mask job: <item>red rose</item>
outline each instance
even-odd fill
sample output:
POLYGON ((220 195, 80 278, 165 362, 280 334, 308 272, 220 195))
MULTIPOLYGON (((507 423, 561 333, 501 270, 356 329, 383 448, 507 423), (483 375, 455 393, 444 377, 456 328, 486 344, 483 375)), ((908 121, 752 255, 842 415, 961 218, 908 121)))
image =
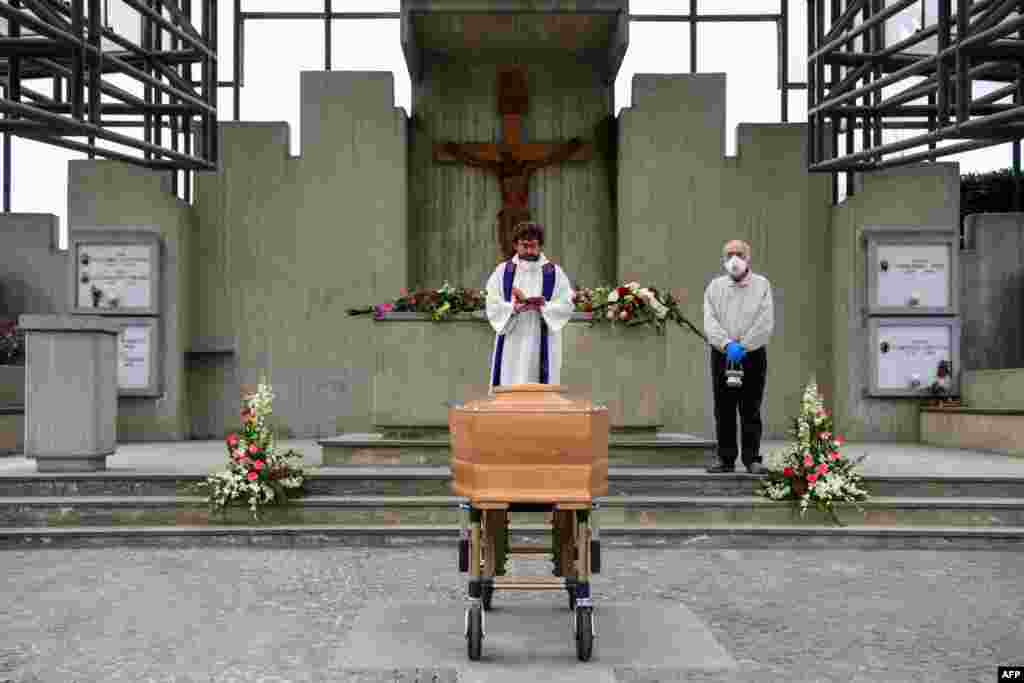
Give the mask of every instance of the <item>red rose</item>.
POLYGON ((630 293, 629 292, 628 288, 624 287, 620 287, 616 290, 619 296, 619 297, 623 297, 630 293))
POLYGON ((227 443, 229 447, 233 449, 236 448, 239 442, 239 437, 235 434, 231 434, 227 439, 227 443))
POLYGON ((253 471, 247 475, 247 479, 250 481, 254 481, 258 479, 259 476, 257 472, 253 471))
POLYGON ((813 485, 816 481, 818 477, 818 475, 812 473, 807 475, 807 480, 809 484, 813 485))
POLYGON ((788 467, 785 467, 783 471, 783 475, 788 478, 792 478, 794 476, 794 472, 792 468, 788 467))
POLYGON ((253 462, 253 466, 254 470, 258 471, 262 470, 264 466, 264 462, 260 460, 257 460, 253 462))
POLYGON ((260 450, 257 445, 253 444, 250 444, 248 448, 248 452, 250 455, 254 455, 259 454, 260 450))

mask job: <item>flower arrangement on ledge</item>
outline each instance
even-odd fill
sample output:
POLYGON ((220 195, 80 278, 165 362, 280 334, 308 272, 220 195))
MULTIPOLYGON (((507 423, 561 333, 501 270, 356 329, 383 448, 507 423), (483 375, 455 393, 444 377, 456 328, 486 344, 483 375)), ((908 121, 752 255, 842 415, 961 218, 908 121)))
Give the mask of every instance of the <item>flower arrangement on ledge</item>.
POLYGON ((668 292, 660 293, 658 289, 653 287, 642 287, 636 282, 630 282, 615 288, 602 287, 594 288, 584 288, 575 292, 574 303, 577 311, 590 313, 592 325, 604 322, 629 326, 646 325, 654 327, 659 334, 664 332, 666 324, 671 321, 688 327, 696 334, 706 341, 705 335, 682 314, 674 297, 668 292))
POLYGON ((440 322, 460 313, 468 313, 485 309, 486 294, 483 290, 468 288, 454 288, 446 281, 440 289, 420 289, 412 292, 402 289, 399 297, 390 303, 367 307, 348 309, 347 314, 352 315, 374 314, 375 319, 381 319, 388 313, 397 312, 429 313, 433 321, 440 322))
POLYGON ((24 338, 24 332, 20 331, 17 326, 17 322, 12 320, 0 320, 0 365, 24 365, 24 351, 25 347, 24 338))
MULTIPOLYGON (((662 334, 669 321, 687 326, 704 340, 706 336, 682 315, 678 303, 670 293, 662 293, 654 287, 641 287, 636 281, 617 287, 581 288, 575 291, 573 301, 576 313, 587 313, 592 325, 606 322, 628 326, 649 325, 662 334)), ((470 313, 486 310, 486 292, 480 289, 454 288, 446 281, 440 289, 421 289, 411 293, 403 289, 400 296, 391 303, 348 309, 347 313, 352 316, 370 314, 379 320, 393 312, 428 313, 434 321, 446 320, 459 313, 470 313)))
POLYGON ((276 451, 274 436, 266 421, 272 413, 271 406, 274 396, 270 387, 263 378, 256 392, 243 398, 241 433, 232 433, 226 439, 229 461, 227 469, 213 474, 196 487, 209 494, 207 501, 213 509, 223 512, 234 502, 247 501, 254 519, 258 519, 261 507, 270 504, 284 504, 291 498, 301 494, 304 482, 304 474, 299 461, 303 456, 293 449, 283 453, 276 451))
MULTIPOLYGON (((765 465, 769 471, 768 479, 763 485, 761 494, 773 500, 795 500, 802 518, 812 502, 818 509, 828 513, 837 525, 843 526, 833 507, 836 501, 856 503, 866 501, 869 495, 863 486, 863 480, 853 469, 867 457, 863 456, 852 462, 839 453, 843 440, 832 433, 832 420, 823 406, 823 400, 813 379, 804 390, 801 414, 794 419, 796 444, 787 451, 768 454, 765 465)), ((857 509, 863 511, 858 504, 857 509)))

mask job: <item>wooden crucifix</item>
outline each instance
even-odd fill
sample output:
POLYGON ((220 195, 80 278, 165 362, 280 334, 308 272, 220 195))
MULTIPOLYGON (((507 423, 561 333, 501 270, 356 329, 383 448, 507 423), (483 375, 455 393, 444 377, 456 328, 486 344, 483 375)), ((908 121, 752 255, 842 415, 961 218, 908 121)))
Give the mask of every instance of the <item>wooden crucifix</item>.
POLYGON ((503 141, 497 144, 477 143, 443 143, 434 145, 434 160, 440 162, 459 162, 490 171, 498 177, 502 195, 502 208, 497 217, 497 245, 500 260, 506 260, 514 255, 513 236, 516 224, 529 219, 528 199, 530 178, 538 169, 568 161, 586 161, 590 159, 591 145, 576 137, 563 144, 526 143, 522 141, 522 120, 528 108, 528 94, 525 70, 519 66, 498 68, 498 108, 503 124, 503 141))

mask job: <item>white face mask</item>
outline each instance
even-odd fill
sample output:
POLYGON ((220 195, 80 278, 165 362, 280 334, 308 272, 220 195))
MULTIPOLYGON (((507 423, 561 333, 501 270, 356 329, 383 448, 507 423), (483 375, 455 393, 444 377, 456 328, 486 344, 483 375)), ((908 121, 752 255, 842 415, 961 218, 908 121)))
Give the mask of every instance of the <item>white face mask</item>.
POLYGON ((747 268, 747 264, 745 260, 736 256, 733 256, 726 260, 724 265, 727 272, 734 277, 738 277, 745 272, 747 268))

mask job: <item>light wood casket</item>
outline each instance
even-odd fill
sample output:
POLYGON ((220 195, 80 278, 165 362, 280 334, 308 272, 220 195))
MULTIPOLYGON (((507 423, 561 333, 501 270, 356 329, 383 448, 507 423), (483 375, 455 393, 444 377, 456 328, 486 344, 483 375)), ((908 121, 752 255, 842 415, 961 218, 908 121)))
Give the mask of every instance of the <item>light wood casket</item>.
POLYGON ((452 444, 453 489, 456 495, 467 497, 473 504, 493 502, 527 502, 590 503, 593 497, 607 495, 609 420, 607 408, 583 399, 569 397, 561 385, 525 384, 495 388, 494 395, 449 408, 449 425, 452 444))

